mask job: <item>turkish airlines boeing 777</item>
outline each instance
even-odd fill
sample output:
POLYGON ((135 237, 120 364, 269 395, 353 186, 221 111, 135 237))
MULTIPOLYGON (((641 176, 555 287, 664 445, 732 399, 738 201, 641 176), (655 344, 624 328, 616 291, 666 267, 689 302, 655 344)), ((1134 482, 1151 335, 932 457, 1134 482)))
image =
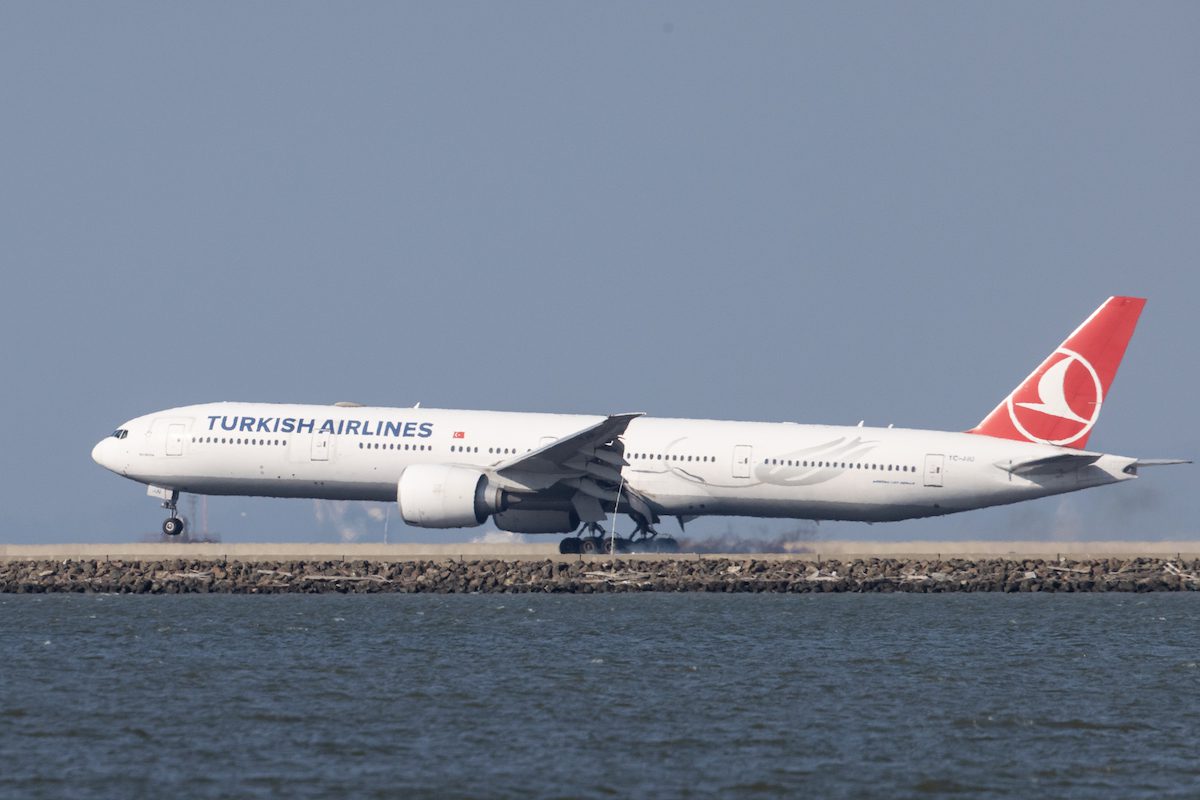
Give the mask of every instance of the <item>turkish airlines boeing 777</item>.
POLYGON ((612 544, 620 549, 672 550, 677 544, 653 528, 662 518, 725 515, 876 522, 933 516, 1004 504, 1134 479, 1142 465, 1189 463, 1181 460, 1145 460, 1084 450, 1143 306, 1144 299, 1112 296, 976 427, 966 432, 683 419, 656 419, 633 413, 604 416, 371 407, 347 403, 326 406, 223 402, 174 408, 131 419, 94 447, 93 460, 115 473, 145 484, 172 514, 161 526, 165 534, 181 534, 184 525, 175 512, 179 493, 396 501, 407 524, 430 528, 462 528, 491 522, 502 530, 525 533, 578 533, 561 541, 561 552, 595 552, 612 544), (601 525, 609 513, 629 514, 637 527, 630 538, 605 539, 601 525))

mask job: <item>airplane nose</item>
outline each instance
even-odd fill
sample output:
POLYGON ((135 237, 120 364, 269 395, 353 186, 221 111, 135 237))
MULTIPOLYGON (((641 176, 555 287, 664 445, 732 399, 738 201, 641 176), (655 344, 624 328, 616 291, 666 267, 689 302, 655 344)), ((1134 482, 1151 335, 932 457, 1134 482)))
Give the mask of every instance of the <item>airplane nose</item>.
POLYGON ((101 466, 111 469, 110 460, 110 449, 111 437, 107 437, 98 442, 93 449, 91 455, 94 461, 101 466))

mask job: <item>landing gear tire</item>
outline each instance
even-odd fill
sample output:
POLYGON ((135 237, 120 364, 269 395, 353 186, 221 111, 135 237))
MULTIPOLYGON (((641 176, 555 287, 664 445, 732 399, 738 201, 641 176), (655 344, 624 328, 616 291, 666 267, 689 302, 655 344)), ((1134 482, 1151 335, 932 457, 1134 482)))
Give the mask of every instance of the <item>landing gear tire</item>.
POLYGON ((177 536, 183 533, 185 526, 182 519, 173 516, 164 521, 162 525, 162 532, 168 536, 177 536))
POLYGON ((623 537, 598 537, 599 552, 603 554, 617 554, 634 552, 634 543, 623 537))
POLYGON ((559 547, 560 554, 579 554, 581 551, 581 538, 571 536, 560 540, 559 547))
POLYGON ((590 536, 579 539, 579 553, 585 555, 593 555, 601 552, 602 545, 601 540, 597 537, 590 536))

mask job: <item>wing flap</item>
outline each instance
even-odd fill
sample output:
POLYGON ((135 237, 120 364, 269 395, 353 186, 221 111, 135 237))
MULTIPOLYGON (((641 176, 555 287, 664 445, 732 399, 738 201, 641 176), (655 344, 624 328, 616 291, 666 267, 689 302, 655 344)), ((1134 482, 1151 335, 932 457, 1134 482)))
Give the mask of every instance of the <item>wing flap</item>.
POLYGON ((624 483, 621 471, 628 463, 623 454, 623 446, 618 440, 633 419, 643 415, 639 412, 611 415, 592 425, 556 440, 534 451, 514 458, 493 468, 492 472, 501 484, 509 488, 535 492, 549 489, 557 484, 574 490, 571 502, 582 521, 592 523, 603 518, 603 503, 626 507, 652 522, 658 520, 647 499, 624 483))

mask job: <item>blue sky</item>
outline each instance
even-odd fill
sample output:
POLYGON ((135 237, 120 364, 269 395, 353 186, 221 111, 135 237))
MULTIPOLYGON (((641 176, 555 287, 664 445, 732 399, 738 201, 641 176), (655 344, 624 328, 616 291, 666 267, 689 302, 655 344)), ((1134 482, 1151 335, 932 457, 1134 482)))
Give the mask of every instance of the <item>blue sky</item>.
MULTIPOLYGON (((10 430, 0 541, 122 541, 155 531, 163 515, 141 488, 91 463, 91 445, 124 419, 164 407, 215 400, 334 402, 599 413, 641 410, 657 415, 966 429, 979 420, 1107 295, 1136 294, 1151 299, 1090 446, 1132 456, 1200 455, 1195 419, 1200 205, 1199 6, 1188 3, 534 3, 261 3, 9 3, 0 5, 2 312, 3 413, 10 430)), ((1148 472, 1138 483, 938 520, 882 525, 822 524, 832 538, 1198 537, 1200 513, 1195 467, 1148 472)), ((368 507, 316 507, 308 501, 219 498, 208 501, 209 525, 226 540, 336 540, 345 527, 370 540, 382 534, 368 507)), ((700 532, 776 533, 790 524, 730 520, 698 525, 700 532)), ((391 538, 437 539, 445 533, 397 531, 391 538)))

